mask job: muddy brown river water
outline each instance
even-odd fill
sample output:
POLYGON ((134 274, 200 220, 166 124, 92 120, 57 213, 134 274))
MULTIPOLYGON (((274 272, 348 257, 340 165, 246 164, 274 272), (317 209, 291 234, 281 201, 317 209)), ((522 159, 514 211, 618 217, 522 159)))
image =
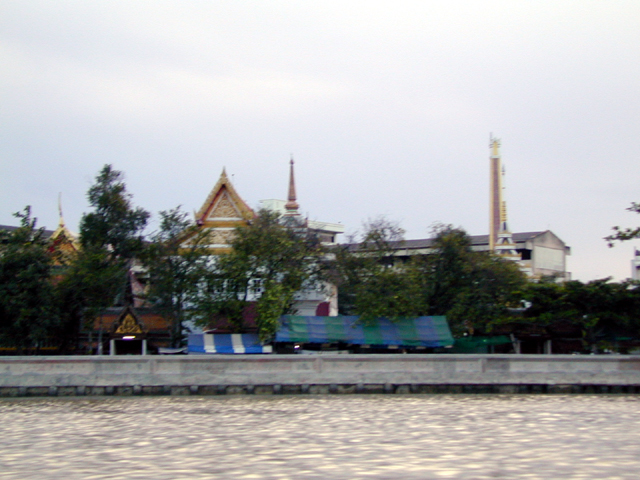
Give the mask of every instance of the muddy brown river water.
POLYGON ((0 479, 10 479, 337 479, 640 479, 640 395, 347 395, 317 396, 133 397, 0 399, 0 479))

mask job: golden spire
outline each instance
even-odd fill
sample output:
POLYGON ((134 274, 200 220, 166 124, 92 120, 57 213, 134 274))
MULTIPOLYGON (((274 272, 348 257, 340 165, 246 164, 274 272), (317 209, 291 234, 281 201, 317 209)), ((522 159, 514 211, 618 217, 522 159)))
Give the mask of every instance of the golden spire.
POLYGON ((490 146, 490 217, 489 240, 489 247, 490 251, 494 251, 496 245, 501 224, 503 203, 502 196, 501 160, 499 151, 500 141, 491 134, 489 148, 490 146))
POLYGON ((512 236, 507 223, 507 205, 504 196, 504 185, 505 169, 501 162, 501 158, 499 150, 500 144, 500 140, 491 136, 490 143, 491 154, 490 159, 490 220, 489 247, 490 251, 502 256, 511 258, 515 260, 519 258, 512 236))
POLYGON ((491 137, 491 142, 490 147, 492 150, 492 157, 500 157, 499 150, 500 144, 500 140, 494 137, 491 137))
POLYGON ((61 192, 59 192, 58 199, 59 219, 59 227, 64 227, 65 225, 62 208, 61 199, 61 192))

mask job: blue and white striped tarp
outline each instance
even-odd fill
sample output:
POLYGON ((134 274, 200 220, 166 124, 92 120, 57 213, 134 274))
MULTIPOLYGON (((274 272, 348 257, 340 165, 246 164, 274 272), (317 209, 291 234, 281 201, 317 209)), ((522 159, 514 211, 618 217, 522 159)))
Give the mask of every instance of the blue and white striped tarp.
POLYGON ((188 340, 188 353, 237 354, 249 354, 272 353, 272 347, 269 345, 261 345, 257 334, 190 334, 188 340))

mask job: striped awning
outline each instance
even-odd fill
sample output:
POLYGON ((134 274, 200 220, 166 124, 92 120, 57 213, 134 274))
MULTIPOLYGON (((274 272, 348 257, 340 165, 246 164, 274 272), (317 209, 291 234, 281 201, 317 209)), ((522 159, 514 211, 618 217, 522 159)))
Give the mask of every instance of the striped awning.
POLYGON ((195 353, 239 354, 249 354, 272 353, 272 347, 269 345, 262 345, 257 334, 190 334, 188 340, 188 353, 195 353))
POLYGON ((333 343, 340 342, 361 345, 385 345, 439 347, 445 347, 453 345, 454 341, 445 316, 428 316, 412 318, 403 318, 392 321, 384 318, 364 324, 358 322, 359 316, 337 316, 333 317, 305 316, 294 316, 288 315, 281 318, 281 324, 275 339, 278 342, 315 343, 333 343))

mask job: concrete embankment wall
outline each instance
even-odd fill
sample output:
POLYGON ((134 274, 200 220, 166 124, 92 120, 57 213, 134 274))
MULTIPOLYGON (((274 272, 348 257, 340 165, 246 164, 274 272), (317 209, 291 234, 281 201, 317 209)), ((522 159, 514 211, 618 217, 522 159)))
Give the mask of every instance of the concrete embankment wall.
POLYGON ((244 355, 136 356, 0 357, 0 396, 78 395, 143 394, 336 393, 578 393, 584 392, 603 393, 615 392, 640 393, 640 356, 605 355, 599 356, 528 355, 244 355))

